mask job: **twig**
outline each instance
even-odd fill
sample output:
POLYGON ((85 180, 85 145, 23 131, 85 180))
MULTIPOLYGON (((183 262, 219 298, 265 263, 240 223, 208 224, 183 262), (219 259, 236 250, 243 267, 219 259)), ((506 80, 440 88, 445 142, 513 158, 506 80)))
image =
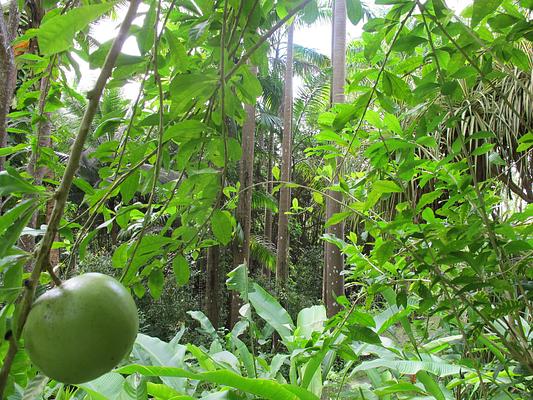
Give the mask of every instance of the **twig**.
POLYGON ((237 63, 225 76, 225 80, 228 81, 231 76, 243 65, 244 65, 257 49, 267 40, 282 26, 288 21, 297 13, 305 7, 311 0, 305 0, 297 6, 290 10, 286 16, 280 20, 261 37, 256 44, 249 49, 247 53, 242 56, 237 63))

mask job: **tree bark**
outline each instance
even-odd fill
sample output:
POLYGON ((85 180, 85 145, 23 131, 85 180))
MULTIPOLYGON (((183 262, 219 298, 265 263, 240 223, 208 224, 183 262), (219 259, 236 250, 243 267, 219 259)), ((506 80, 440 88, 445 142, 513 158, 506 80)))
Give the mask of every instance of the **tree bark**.
MULTIPOLYGON (((250 248, 252 201, 253 169, 256 122, 255 115, 255 105, 251 105, 245 104, 246 119, 242 129, 242 137, 241 142, 243 154, 239 166, 240 193, 237 208, 236 219, 242 230, 242 242, 238 234, 234 242, 233 265, 235 268, 242 264, 250 265, 250 248)), ((231 292, 231 305, 230 326, 232 326, 238 321, 240 304, 238 296, 235 292, 231 292)), ((257 67, 251 66, 251 71, 254 75, 257 74, 257 67)))
MULTIPOLYGON (((341 103, 345 102, 344 88, 346 69, 346 0, 335 0, 333 14, 333 28, 332 69, 333 74, 332 81, 331 97, 333 104, 341 103)), ((340 250, 336 245, 326 242, 325 247, 325 268, 323 288, 324 290, 323 297, 326 307, 328 316, 334 316, 341 308, 335 300, 335 298, 344 294, 344 281, 342 273, 344 266, 343 256, 340 250)), ((326 221, 335 214, 341 212, 340 202, 342 201, 342 195, 340 192, 329 190, 329 195, 326 199, 326 221)), ((343 239, 344 235, 344 225, 342 222, 327 228, 327 234, 343 239)), ((338 178, 332 184, 338 184, 338 178)))
MULTIPOLYGON (((267 193, 272 195, 273 185, 273 177, 272 170, 273 166, 274 150, 274 130, 271 130, 269 136, 268 150, 267 173, 267 193)), ((273 243, 273 218, 272 211, 267 207, 265 211, 265 217, 264 236, 268 243, 273 243)), ((269 279, 271 276, 271 269, 264 265, 263 272, 264 276, 269 279)))
POLYGON ((220 317, 220 267, 219 269, 220 262, 220 246, 217 245, 207 248, 207 261, 206 298, 206 314, 214 327, 218 329, 220 317))
MULTIPOLYGON (((282 152, 281 173, 281 180, 288 183, 291 179, 292 155, 292 110, 293 92, 292 88, 293 84, 293 42, 294 26, 292 23, 288 28, 286 66, 284 92, 283 127, 282 152)), ((288 279, 289 271, 288 253, 289 253, 288 213, 290 205, 291 189, 283 185, 280 191, 277 244, 276 275, 276 285, 280 294, 286 287, 288 279)))
MULTIPOLYGON (((7 116, 9 113, 12 100, 16 86, 16 79, 17 73, 14 50, 11 43, 15 39, 19 21, 18 2, 12 0, 9 10, 9 17, 6 21, 1 3, 0 6, 0 148, 7 147, 7 116)), ((4 170, 5 157, 0 157, 0 171, 4 170)), ((0 198, 0 209, 2 206, 2 198, 0 198)))

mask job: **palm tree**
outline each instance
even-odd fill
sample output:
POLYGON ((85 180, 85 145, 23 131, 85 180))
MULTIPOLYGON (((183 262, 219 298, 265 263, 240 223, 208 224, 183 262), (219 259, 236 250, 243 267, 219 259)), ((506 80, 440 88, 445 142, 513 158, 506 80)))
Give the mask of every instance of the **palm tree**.
MULTIPOLYGON (((293 84, 293 46, 294 24, 291 24, 288 28, 286 65, 284 87, 283 122, 282 156, 281 165, 281 180, 285 182, 289 182, 291 178, 292 156, 292 111, 293 92, 292 88, 293 84)), ((288 278, 289 267, 288 256, 289 244, 288 217, 287 213, 290 205, 290 188, 283 186, 280 191, 277 244, 276 281, 278 289, 283 289, 286 285, 288 278)))
MULTIPOLYGON (((331 96, 333 104, 345 102, 344 88, 346 71, 346 0, 335 0, 333 14, 333 38, 332 61, 332 81, 331 96)), ((339 309, 339 305, 335 302, 335 297, 344 294, 344 281, 342 273, 344 266, 343 256, 339 248, 334 244, 326 242, 324 259, 325 263, 323 277, 323 298, 327 310, 328 316, 333 316, 339 309)), ((337 191, 329 190, 326 200, 326 219, 328 220, 335 214, 341 211, 340 204, 342 197, 341 193, 337 191)), ((327 234, 343 239, 344 233, 344 226, 341 221, 340 223, 327 227, 327 234)), ((339 182, 331 182, 335 184, 339 182)))

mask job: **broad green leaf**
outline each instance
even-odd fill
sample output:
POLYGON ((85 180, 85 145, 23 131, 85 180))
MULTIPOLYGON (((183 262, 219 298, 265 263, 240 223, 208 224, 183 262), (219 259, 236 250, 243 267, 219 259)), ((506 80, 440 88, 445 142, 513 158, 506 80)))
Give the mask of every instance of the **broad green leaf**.
POLYGON ((417 46, 421 44, 426 42, 427 39, 411 34, 400 37, 392 46, 392 50, 400 52, 412 52, 415 48, 417 46))
POLYGON ((157 24, 156 15, 157 2, 152 2, 148 11, 145 16, 141 30, 137 33, 137 40, 139 49, 142 55, 148 53, 154 44, 155 37, 157 24))
POLYGON ((317 305, 303 309, 298 313, 297 322, 297 326, 299 335, 307 339, 311 338, 312 333, 317 332, 322 332, 324 328, 324 324, 327 319, 326 311, 325 307, 321 305, 317 305))
POLYGON ((367 327, 361 326, 349 326, 350 338, 353 340, 362 342, 367 343, 381 345, 381 340, 378 334, 371 329, 367 327))
POLYGON ((348 0, 346 3, 346 9, 348 18, 353 25, 357 25, 361 20, 363 17, 363 8, 360 0, 348 0))
POLYGON ((244 365, 247 375, 252 378, 256 378, 256 371, 255 360, 250 352, 244 342, 243 342, 237 337, 232 336, 231 339, 238 353, 240 359, 244 365))
POLYGON ((483 18, 497 10, 503 0, 474 0, 473 4, 471 26, 474 28, 480 23, 483 18))
POLYGON ((249 294, 249 300, 258 315, 275 329, 286 344, 291 342, 290 336, 291 337, 295 327, 291 318, 287 311, 281 306, 277 300, 260 286, 254 283, 253 286, 253 290, 249 294))
MULTIPOLYGON (((187 347, 173 342, 167 343, 155 337, 151 337, 143 334, 138 334, 134 346, 131 357, 140 360, 147 360, 151 365, 158 366, 183 367, 186 354, 187 347)), ((162 382, 173 389, 181 392, 185 391, 187 384, 186 380, 182 378, 168 377, 161 377, 162 382)))
POLYGON ((246 378, 228 370, 221 370, 199 373, 195 373, 178 368, 164 367, 157 367, 138 365, 134 364, 119 368, 117 372, 124 374, 129 374, 138 373, 145 376, 152 376, 156 377, 167 376, 182 377, 203 382, 208 382, 223 386, 230 386, 243 392, 253 394, 262 398, 274 400, 318 400, 318 397, 309 392, 293 386, 279 383, 273 380, 246 378))
POLYGON ((213 339, 218 339, 218 337, 217 333, 212 324, 206 316, 205 314, 200 311, 188 311, 187 314, 188 314, 194 319, 200 323, 201 328, 201 332, 202 332, 208 335, 213 339))
POLYGON ((209 127, 200 121, 196 120, 185 120, 177 123, 167 128, 164 133, 164 141, 172 140, 178 143, 183 143, 193 139, 200 139, 203 133, 209 130, 209 127))
POLYGON ((446 396, 443 393, 441 389, 435 379, 425 371, 419 371, 416 375, 417 379, 423 384, 427 392, 434 396, 436 400, 446 400, 446 396))
POLYGON ((24 143, 20 143, 20 144, 13 146, 8 147, 0 148, 0 157, 4 157, 13 154, 26 150, 30 147, 29 145, 24 143))
POLYGON ((353 372, 372 370, 372 369, 381 368, 391 369, 403 374, 415 375, 420 371, 425 371, 433 374, 441 378, 446 376, 459 375, 460 373, 470 371, 467 367, 452 364, 441 361, 421 361, 399 360, 394 360, 378 359, 376 360, 366 361, 354 368, 353 372))
POLYGON ((411 383, 407 382, 396 383, 391 385, 384 388, 378 389, 373 392, 380 396, 384 396, 389 394, 404 393, 409 392, 413 393, 424 394, 424 391, 417 386, 411 383))
POLYGON ((179 254, 173 258, 172 266, 176 282, 179 286, 186 285, 189 281, 190 275, 190 271, 189 264, 185 257, 179 254))
POLYGON ((248 276, 245 264, 241 264, 227 274, 228 278, 226 281, 227 289, 236 291, 240 294, 243 301, 248 302, 249 284, 248 276))
POLYGON ((133 398, 126 396, 123 392, 125 379, 119 374, 115 372, 110 372, 92 381, 77 385, 75 385, 82 389, 90 395, 92 399, 97 400, 125 399, 129 398, 133 400, 133 398))
POLYGON ((411 95, 411 90, 407 83, 402 79, 395 75, 387 71, 383 71, 382 82, 382 89, 385 94, 396 98, 396 99, 405 101, 408 100, 411 95))
POLYGON ((25 228, 37 206, 37 200, 25 200, 14 207, 1 216, 0 217, 0 259, 4 257, 11 248, 16 244, 23 229, 25 228))
POLYGON ((221 244, 226 245, 231 241, 232 237, 233 228, 232 223, 232 218, 227 211, 215 210, 212 216, 211 221, 211 228, 213 233, 216 238, 221 244))
POLYGON ((280 178, 280 173, 281 173, 280 169, 276 164, 274 167, 273 165, 272 172, 273 177, 275 180, 279 180, 280 178))
POLYGON ((135 194, 139 189, 139 182, 141 175, 139 170, 131 172, 131 175, 126 178, 119 188, 121 195, 123 204, 128 204, 132 199, 135 194))
POLYGON ((152 297, 156 300, 160 298, 163 290, 164 282, 164 275, 161 269, 157 268, 150 273, 148 281, 148 286, 150 290, 152 297))
POLYGON ((44 192, 44 188, 37 186, 32 185, 23 179, 16 171, 12 170, 6 170, 0 172, 0 196, 10 195, 15 194, 36 194, 44 192))
POLYGON ((36 32, 38 38, 39 48, 40 52, 45 55, 50 55, 64 51, 69 49, 77 32, 81 31, 93 21, 111 10, 115 4, 112 1, 107 3, 95 4, 78 7, 61 15, 57 15, 44 21, 36 32))
POLYGON ((404 190, 399 186, 395 182, 386 180, 379 180, 375 182, 374 182, 371 188, 381 194, 384 193, 393 193, 397 192, 400 193, 404 190))
POLYGON ((346 211, 348 212, 343 212, 334 214, 331 218, 329 218, 325 224, 326 228, 330 226, 336 225, 340 223, 353 214, 351 211, 346 211))

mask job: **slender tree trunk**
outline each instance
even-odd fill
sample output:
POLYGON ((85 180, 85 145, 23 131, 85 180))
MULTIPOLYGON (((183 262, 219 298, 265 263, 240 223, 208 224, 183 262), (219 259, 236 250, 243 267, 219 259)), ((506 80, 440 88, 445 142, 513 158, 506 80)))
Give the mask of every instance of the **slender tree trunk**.
MULTIPOLYGON (((240 182, 241 191, 237 208, 237 222, 240 226, 242 230, 242 243, 238 236, 234 242, 234 257, 233 261, 234 267, 244 264, 249 266, 250 252, 250 246, 252 203, 253 167, 256 123, 255 116, 255 105, 251 105, 245 104, 246 118, 242 131, 242 148, 243 152, 242 159, 239 166, 240 182)), ((232 300, 230 326, 233 326, 238 320, 238 313, 240 305, 237 294, 233 292, 231 293, 232 300)), ((257 67, 251 67, 252 74, 257 74, 257 67)))
MULTIPOLYGON (((18 2, 12 0, 9 10, 9 17, 5 19, 3 9, 0 3, 0 148, 7 147, 7 116, 9 113, 12 100, 16 86, 16 77, 17 71, 15 61, 15 55, 11 43, 16 36, 19 21, 18 2)), ((5 157, 0 157, 0 172, 4 170, 5 157)), ((0 198, 0 209, 2 206, 2 198, 0 198)))
MULTIPOLYGON (((346 0, 334 0, 333 23, 333 34, 332 67, 333 74, 332 83, 332 101, 334 104, 339 103, 343 103, 345 99, 344 91, 346 67, 346 0)), ((335 244, 325 243, 325 268, 323 290, 324 288, 323 298, 325 302, 328 316, 332 316, 340 310, 340 307, 335 300, 335 298, 344 294, 344 281, 342 273, 344 266, 343 256, 339 248, 335 244)), ((329 195, 326 199, 326 219, 331 218, 335 214, 341 211, 340 203, 343 195, 339 192, 329 190, 329 195)), ((333 236, 340 238, 344 238, 344 224, 341 223, 328 227, 327 233, 333 236)), ((338 180, 332 183, 337 184, 338 180)))
POLYGON ((206 293, 205 297, 206 301, 206 315, 209 319, 215 328, 218 328, 220 317, 220 274, 220 246, 218 245, 207 248, 207 260, 206 262, 207 266, 206 293))
MULTIPOLYGON (((34 177, 34 185, 41 185, 45 177, 50 177, 51 172, 49 168, 40 164, 41 162, 42 149, 47 148, 52 148, 51 133, 52 129, 51 118, 51 113, 45 112, 45 108, 51 84, 50 79, 55 64, 51 62, 41 79, 39 88, 40 92, 38 107, 39 118, 37 126, 37 144, 30 158, 27 169, 29 174, 34 177)), ((32 20, 32 25, 39 27, 46 10, 41 3, 40 6, 33 9, 32 20)), ((34 236, 27 236, 24 240, 23 244, 25 249, 30 252, 34 250, 35 244, 34 236)), ((50 264, 53 267, 59 263, 59 249, 52 249, 50 253, 50 264)), ((50 200, 45 209, 44 221, 48 225, 53 207, 52 200, 50 200)), ((40 226, 39 220, 40 212, 36 211, 32 217, 30 225, 37 230, 40 226)), ((34 51, 39 52, 38 47, 34 45, 34 51)), ((59 240, 58 234, 55 240, 59 240)))
MULTIPOLYGON (((274 130, 272 129, 269 134, 268 152, 267 171, 267 193, 272 195, 273 185, 273 177, 272 170, 273 166, 274 150, 274 130)), ((272 211, 267 207, 265 211, 265 217, 264 236, 268 243, 273 243, 273 218, 272 211)), ((263 273, 265 277, 270 278, 271 276, 271 269, 265 266, 263 269, 263 273)))
MULTIPOLYGON (((292 163, 291 159, 292 145, 292 109, 293 93, 292 89, 293 83, 293 42, 294 26, 292 23, 288 29, 287 47, 286 66, 284 88, 283 132, 282 147, 281 176, 281 180, 287 182, 291 181, 291 171, 292 163)), ((276 284, 280 294, 286 286, 288 280, 289 268, 288 256, 289 248, 288 217, 287 213, 290 206, 290 188, 283 186, 280 190, 277 245, 276 276, 276 284)))

